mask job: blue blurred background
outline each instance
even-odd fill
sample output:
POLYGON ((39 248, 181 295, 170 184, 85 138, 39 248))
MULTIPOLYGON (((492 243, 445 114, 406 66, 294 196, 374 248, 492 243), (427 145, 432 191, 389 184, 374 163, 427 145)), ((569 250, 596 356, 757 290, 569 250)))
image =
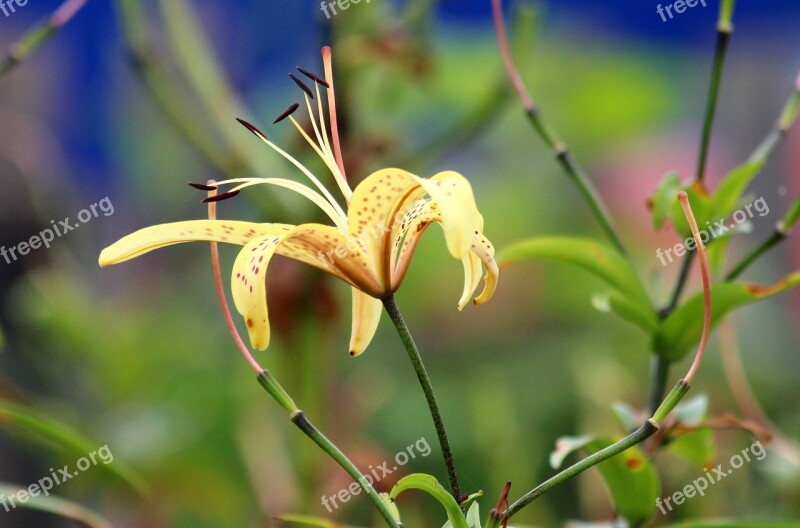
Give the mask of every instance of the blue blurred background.
MULTIPOLYGON (((136 75, 114 2, 90 0, 66 27, 0 81, 0 244, 10 246, 107 196, 116 209, 12 264, 0 263, 0 396, 54 415, 104 445, 143 475, 153 491, 143 498, 113 476, 97 471, 59 488, 58 493, 94 507, 120 526, 232 527, 268 525, 276 515, 298 511, 368 526, 376 522, 366 501, 353 501, 331 516, 318 502, 348 482, 300 436, 258 387, 226 336, 210 280, 207 248, 197 245, 170 248, 103 271, 95 263, 101 248, 142 226, 206 216, 199 195, 184 184, 223 176, 176 128, 136 75)), ((435 1, 434 17, 412 26, 403 2, 363 1, 327 21, 316 1, 189 1, 238 102, 201 100, 194 93, 162 13, 165 2, 143 2, 150 49, 216 147, 255 162, 261 174, 300 178, 235 124, 238 109, 295 152, 303 152, 290 128, 267 124, 298 96, 286 73, 298 65, 320 72, 319 48, 332 42, 348 139, 346 151, 356 179, 379 167, 400 164, 427 176, 447 167, 471 178, 488 235, 499 249, 525 236, 552 234, 601 236, 589 212, 542 143, 533 135, 504 77, 487 0, 435 1)), ((462 273, 431 229, 398 296, 426 357, 452 433, 466 488, 486 490, 485 512, 507 479, 514 483, 512 498, 553 473, 546 461, 557 437, 585 433, 620 434, 609 408, 616 401, 645 406, 650 355, 648 339, 636 329, 594 309, 589 299, 603 286, 587 275, 552 264, 529 264, 504 270, 497 297, 484 306, 455 311, 462 273)), ((664 303, 680 266, 659 266, 654 251, 678 241, 671 228, 655 234, 645 203, 664 173, 676 169, 686 181, 693 175, 714 47, 718 2, 711 1, 663 23, 652 0, 539 2, 531 41, 515 53, 534 98, 605 194, 655 304, 664 303)), ((350 301, 342 285, 290 264, 275 263, 269 283, 276 342, 262 357, 298 395, 304 409, 363 466, 379 463, 424 435, 434 452, 408 467, 444 478, 429 417, 398 340, 384 319, 372 348, 356 361, 346 356, 350 301)), ((800 2, 739 0, 711 148, 709 186, 743 161, 771 128, 800 70, 800 2)), ((800 435, 797 385, 800 296, 792 293, 743 310, 734 320, 748 375, 770 418, 792 438, 800 435)), ((651 525, 696 518, 800 519, 800 480, 797 469, 773 453, 709 494, 651 525)), ((732 250, 739 257, 769 233, 799 190, 800 136, 794 131, 749 192, 764 197, 772 209, 732 250)), ((556 526, 566 519, 608 521, 614 512, 597 474, 587 474, 535 504, 519 518, 530 526, 556 526)), ((0 481, 25 485, 47 474, 48 467, 72 463, 77 456, 4 427, 0 432, 0 481)), ((221 208, 224 216, 278 222, 304 222, 313 212, 281 194, 259 189, 221 208)), ((710 395, 713 414, 737 413, 715 342, 694 391, 710 395)), ((61 5, 60 1, 32 0, 10 17, 0 16, 0 50, 61 5)), ((747 281, 771 283, 800 267, 800 246, 791 239, 748 272, 747 281)), ((666 493, 699 476, 701 469, 667 453, 659 463, 666 493)), ((0 526, 69 526, 53 516, 22 511, 0 512, 0 526)), ((439 512, 423 498, 409 499, 409 526, 438 526, 439 512)), ((745 432, 716 433, 719 462, 753 441, 745 432)), ((230 269, 235 252, 223 251, 223 270, 230 269)), ((516 9, 507 7, 511 28, 516 9)), ((694 275, 688 291, 700 288, 694 275)))

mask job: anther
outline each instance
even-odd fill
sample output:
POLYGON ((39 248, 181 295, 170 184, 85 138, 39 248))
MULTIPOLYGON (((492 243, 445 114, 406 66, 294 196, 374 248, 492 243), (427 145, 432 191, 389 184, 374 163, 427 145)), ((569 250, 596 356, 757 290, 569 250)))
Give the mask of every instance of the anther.
POLYGON ((309 98, 313 99, 313 93, 309 87, 293 74, 289 72, 289 76, 297 85, 297 86, 307 94, 309 98))
POLYGON ((218 187, 217 186, 209 185, 198 183, 189 182, 188 184, 189 186, 199 190, 206 191, 213 191, 218 189, 218 187))
POLYGON ((298 66, 296 69, 301 73, 326 88, 329 88, 330 86, 328 82, 319 76, 313 73, 298 66))
POLYGON ((208 203, 217 202, 235 197, 240 193, 240 190, 235 190, 216 195, 208 197, 209 198, 204 199, 202 203, 208 203))
POLYGON ((296 111, 299 107, 299 103, 293 103, 278 116, 273 122, 273 124, 276 124, 283 120, 289 116, 296 111))

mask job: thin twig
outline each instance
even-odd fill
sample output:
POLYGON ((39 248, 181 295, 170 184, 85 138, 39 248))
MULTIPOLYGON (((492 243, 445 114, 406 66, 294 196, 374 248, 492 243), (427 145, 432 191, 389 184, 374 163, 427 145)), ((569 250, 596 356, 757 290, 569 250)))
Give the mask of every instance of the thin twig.
POLYGON ((596 188, 586 173, 573 159, 567 146, 543 120, 538 109, 528 92, 521 78, 510 51, 502 11, 502 0, 492 0, 492 8, 496 34, 504 64, 509 78, 514 89, 521 101, 529 120, 536 131, 549 147, 553 150, 560 165, 585 199, 605 234, 616 248, 624 255, 626 251, 613 226, 610 213, 596 188))
POLYGON ((22 38, 12 45, 7 55, 0 63, 0 76, 7 73, 19 64, 68 23, 75 15, 89 0, 66 0, 49 18, 27 31, 22 38))

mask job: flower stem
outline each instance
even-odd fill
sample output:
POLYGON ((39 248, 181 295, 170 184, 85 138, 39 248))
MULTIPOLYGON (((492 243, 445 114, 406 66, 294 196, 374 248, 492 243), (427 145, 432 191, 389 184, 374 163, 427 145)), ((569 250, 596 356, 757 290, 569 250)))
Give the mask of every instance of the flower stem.
POLYGON ((653 359, 651 385, 651 390, 649 400, 649 413, 654 413, 664 399, 664 393, 668 377, 671 362, 661 356, 655 356, 653 359))
MULTIPOLYGON (((210 242, 211 249, 212 269, 219 302, 228 329, 237 347, 253 369, 257 372, 257 379, 259 383, 280 406, 290 414, 291 421, 305 434, 346 471, 362 488, 391 528, 400 528, 399 524, 392 514, 388 506, 381 498, 370 483, 363 476, 356 466, 326 437, 310 422, 303 411, 298 408, 295 402, 286 390, 268 370, 262 368, 252 355, 239 334, 233 321, 225 295, 221 276, 217 243, 210 242)), ((216 202, 209 202, 209 219, 216 219, 216 202)), ((216 190, 211 190, 209 194, 210 198, 216 194, 216 190)), ((209 180, 209 185, 213 185, 215 181, 209 180)))
POLYGON ((527 90, 511 55, 503 18, 501 0, 492 0, 493 15, 497 39, 508 76, 516 93, 521 101, 527 116, 534 129, 542 139, 554 152, 559 163, 568 176, 578 188, 581 194, 586 201, 607 237, 622 254, 627 254, 625 249, 614 229, 609 212, 599 193, 585 172, 573 159, 566 144, 559 140, 557 135, 543 120, 538 109, 527 90))
POLYGON ((702 335, 695 358, 687 373, 675 386, 642 426, 621 440, 567 468, 531 490, 509 507, 506 518, 510 518, 527 505, 551 489, 584 471, 642 442, 657 432, 660 424, 669 414, 691 388, 691 384, 703 358, 710 333, 711 305, 710 275, 708 269, 708 260, 695 218, 686 193, 680 192, 678 198, 691 229, 699 257, 703 280, 704 312, 702 335))
POLYGON ((296 407, 294 402, 285 390, 268 370, 264 370, 256 376, 259 383, 290 415, 290 421, 345 470, 362 488, 366 494, 375 505, 388 525, 393 528, 401 528, 391 512, 387 504, 383 501, 374 488, 364 477, 360 471, 340 449, 322 433, 314 425, 306 416, 304 412, 296 407))
POLYGON ((723 69, 733 27, 731 22, 735 0, 722 0, 720 8, 720 12, 717 30, 717 40, 710 84, 704 118, 696 176, 696 181, 702 181, 705 175, 710 141, 717 104, 723 69))
POLYGON ((776 230, 772 235, 755 248, 736 265, 734 269, 729 272, 725 279, 726 282, 731 282, 737 278, 752 264, 764 254, 772 248, 780 243, 786 238, 786 234, 780 230, 776 230))
POLYGON ((648 420, 639 428, 623 439, 601 450, 573 465, 534 488, 512 504, 507 511, 506 518, 510 518, 530 503, 548 491, 588 469, 640 443, 658 431, 659 427, 654 421, 648 420))
POLYGON ((4 75, 20 63, 62 28, 85 5, 88 0, 66 0, 51 16, 41 23, 31 28, 21 39, 11 46, 10 51, 0 62, 0 76, 4 75))
POLYGON ((382 299, 385 308, 394 325, 407 352, 421 385, 431 413, 444 459, 453 495, 457 502, 462 502, 462 494, 458 480, 453 456, 438 403, 429 377, 418 349, 399 309, 393 294, 382 299))

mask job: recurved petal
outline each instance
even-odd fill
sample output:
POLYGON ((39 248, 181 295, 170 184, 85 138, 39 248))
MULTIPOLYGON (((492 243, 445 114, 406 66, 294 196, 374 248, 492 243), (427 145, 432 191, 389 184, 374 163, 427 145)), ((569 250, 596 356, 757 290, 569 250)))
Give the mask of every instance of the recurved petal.
POLYGON ((350 355, 357 356, 363 353, 373 338, 379 322, 382 311, 382 302, 375 298, 367 295, 355 288, 352 289, 352 328, 350 344, 350 355))
POLYGON ((358 248, 347 247, 348 239, 331 227, 319 224, 303 224, 282 232, 253 239, 241 250, 234 264, 232 275, 232 295, 237 311, 244 317, 252 347, 263 351, 269 345, 270 337, 265 279, 268 264, 275 253, 318 267, 373 295, 383 294, 374 277, 369 271, 366 260, 358 248))
POLYGON ((471 186, 466 178, 454 171, 445 171, 438 174, 429 179, 416 178, 420 185, 437 205, 449 252, 456 258, 461 258, 468 254, 471 245, 474 232, 482 230, 482 218, 477 208, 471 186))
POLYGON ((475 304, 481 304, 486 302, 491 299, 496 289, 499 277, 499 269, 494 258, 494 246, 480 233, 476 233, 473 238, 473 242, 471 248, 472 253, 478 256, 486 269, 485 284, 484 290, 474 301, 475 304))
POLYGON ((291 226, 280 224, 260 224, 240 221, 218 220, 195 220, 156 225, 142 229, 124 237, 101 252, 98 263, 102 266, 107 266, 116 264, 126 261, 158 248, 181 243, 195 241, 205 241, 222 242, 243 245, 256 237, 279 234, 288 230, 291 226))
POLYGON ((462 258, 465 276, 464 283, 464 287, 461 298, 458 304, 458 309, 461 310, 468 304, 479 284, 482 277, 482 271, 483 269, 480 257, 471 251, 468 255, 462 258))

